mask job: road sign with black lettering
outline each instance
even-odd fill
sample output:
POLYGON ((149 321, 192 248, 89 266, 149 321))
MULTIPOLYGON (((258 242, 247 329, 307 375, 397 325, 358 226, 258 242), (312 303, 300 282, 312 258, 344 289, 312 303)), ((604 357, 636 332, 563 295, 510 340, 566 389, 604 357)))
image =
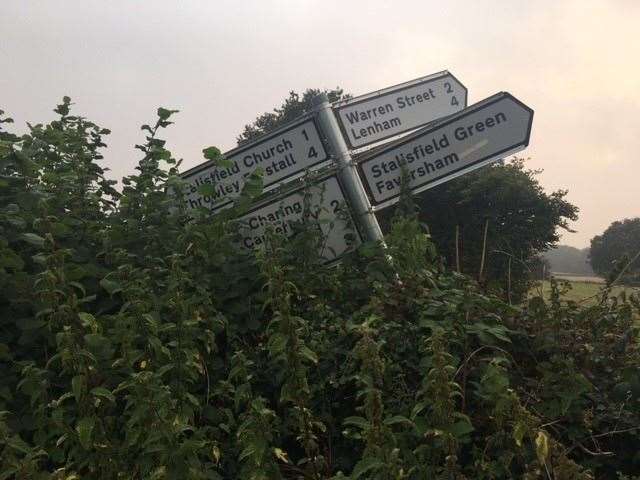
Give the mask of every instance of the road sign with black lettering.
POLYGON ((525 148, 529 142, 534 111, 508 93, 499 93, 431 126, 426 127, 365 156, 359 161, 358 168, 373 206, 379 209, 395 203, 400 195, 403 171, 410 191, 416 193, 432 187, 525 148))
POLYGON ((182 178, 188 182, 185 199, 189 208, 205 207, 214 210, 230 205, 234 198, 238 197, 244 185, 244 179, 258 168, 263 171, 263 191, 267 191, 278 186, 281 182, 301 176, 307 170, 321 168, 329 163, 329 157, 321 139, 317 125, 312 117, 306 116, 252 142, 225 153, 223 156, 227 161, 224 167, 212 162, 206 162, 183 173, 182 178), (201 193, 200 185, 210 185, 207 194, 201 193))
POLYGON ((334 174, 311 186, 300 188, 286 194, 282 197, 257 207, 239 219, 240 223, 240 246, 247 249, 258 249, 264 246, 267 228, 271 226, 275 232, 288 237, 294 234, 297 222, 302 221, 305 210, 305 194, 309 209, 311 223, 321 231, 323 240, 320 254, 328 262, 338 259, 350 247, 346 237, 351 237, 355 245, 362 241, 346 205, 345 195, 336 175, 334 174))
POLYGON ((335 103, 333 107, 344 136, 350 148, 354 149, 384 140, 424 125, 437 119, 456 113, 467 106, 467 89, 450 73, 445 71, 351 99, 335 103))

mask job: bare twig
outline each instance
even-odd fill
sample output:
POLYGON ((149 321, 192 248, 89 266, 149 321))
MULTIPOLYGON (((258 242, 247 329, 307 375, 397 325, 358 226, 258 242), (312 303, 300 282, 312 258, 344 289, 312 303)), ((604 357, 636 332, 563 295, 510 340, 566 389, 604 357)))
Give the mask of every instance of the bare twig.
POLYGON ((454 378, 456 378, 462 370, 476 354, 485 349, 492 349, 497 350, 507 355, 513 359, 513 356, 509 352, 505 350, 495 346, 483 345, 472 352, 465 360, 455 373, 454 378))
POLYGON ((486 252, 487 234, 488 232, 489 220, 488 217, 485 221, 483 237, 483 244, 481 260, 479 272, 478 277, 479 282, 482 282, 483 273, 484 269, 486 252))
POLYGON ((460 231, 459 224, 456 224, 455 233, 455 250, 456 266, 456 270, 459 274, 460 272, 460 264, 459 239, 459 235, 460 231))

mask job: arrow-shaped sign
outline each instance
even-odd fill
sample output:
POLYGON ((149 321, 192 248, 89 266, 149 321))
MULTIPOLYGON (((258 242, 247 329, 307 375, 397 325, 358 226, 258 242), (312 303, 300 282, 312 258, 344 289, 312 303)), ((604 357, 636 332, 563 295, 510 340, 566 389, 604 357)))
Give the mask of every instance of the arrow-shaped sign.
POLYGON ((425 125, 432 121, 458 112, 467 106, 467 89, 448 70, 347 100, 340 101, 334 104, 333 108, 344 136, 350 148, 359 148, 389 138, 425 125))
POLYGON ((358 166, 373 207, 383 208, 396 202, 400 194, 404 169, 409 188, 415 193, 425 190, 525 148, 529 142, 534 111, 508 93, 499 93, 433 125, 424 128, 365 156, 358 166))
POLYGON ((258 249, 263 247, 266 240, 266 231, 268 227, 273 228, 275 232, 288 237, 294 234, 294 223, 302 221, 305 214, 309 213, 320 230, 324 240, 321 249, 320 255, 328 262, 336 260, 349 249, 345 236, 352 234, 355 245, 362 241, 357 230, 353 228, 353 220, 350 214, 342 187, 336 175, 332 174, 312 186, 298 188, 280 197, 256 207, 239 219, 240 247, 247 249, 258 249))
POLYGON ((276 187, 282 182, 301 176, 308 169, 318 169, 329 164, 329 157, 322 142, 320 133, 312 116, 306 115, 287 125, 252 142, 225 153, 224 157, 229 163, 224 168, 212 161, 201 164, 181 174, 182 178, 187 181, 186 203, 189 208, 205 207, 214 210, 230 205, 241 192, 246 177, 255 170, 261 169, 263 173, 263 191, 265 192, 276 187), (211 192, 203 195, 199 186, 209 184, 211 192))

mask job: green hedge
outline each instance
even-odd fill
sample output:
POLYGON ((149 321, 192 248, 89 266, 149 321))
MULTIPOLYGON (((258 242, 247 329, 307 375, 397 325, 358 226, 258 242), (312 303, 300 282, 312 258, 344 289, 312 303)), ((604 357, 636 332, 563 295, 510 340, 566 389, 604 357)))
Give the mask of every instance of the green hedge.
POLYGON ((247 208, 260 183, 253 177, 236 207, 214 216, 206 212, 186 212, 168 191, 180 196, 179 166, 158 136, 175 112, 159 108, 156 124, 142 127, 146 137, 137 173, 123 179, 122 191, 116 191, 100 166, 107 131, 71 113, 68 97, 56 108, 59 118, 47 125, 31 125, 29 134, 19 137, 0 129, 0 478, 307 479, 494 479, 505 478, 552 479, 626 478, 639 471, 640 381, 637 319, 639 299, 603 295, 593 307, 564 302, 555 283, 549 303, 538 297, 516 307, 484 293, 472 279, 443 269, 431 241, 414 219, 397 217, 387 238, 392 262, 377 245, 366 244, 346 256, 338 266, 324 266, 316 253, 321 239, 311 222, 299 225, 295 237, 286 241, 271 232, 266 249, 256 255, 237 250, 232 218, 247 208))

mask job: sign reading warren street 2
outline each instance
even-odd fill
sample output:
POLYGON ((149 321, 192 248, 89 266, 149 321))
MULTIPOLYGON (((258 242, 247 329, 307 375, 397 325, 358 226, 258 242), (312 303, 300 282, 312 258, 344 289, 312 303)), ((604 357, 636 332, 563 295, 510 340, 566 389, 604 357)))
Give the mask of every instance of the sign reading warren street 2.
POLYGON ((345 195, 335 174, 313 185, 307 190, 300 188, 274 201, 257 208, 240 218, 240 246, 247 249, 258 249, 264 245, 267 226, 274 228, 275 232, 290 237, 294 232, 294 224, 301 221, 305 212, 305 193, 311 196, 308 199, 314 223, 321 230, 324 240, 322 247, 321 256, 328 262, 335 260, 341 256, 348 248, 345 236, 350 233, 354 234, 356 240, 360 240, 357 231, 353 227, 353 223, 346 206, 345 195))
POLYGON ((482 101, 447 119, 425 128, 397 141, 365 158, 358 166, 373 204, 381 208, 392 203, 400 196, 403 169, 410 189, 417 193, 522 149, 528 145, 534 111, 508 93, 500 93, 482 101))
POLYGON ((193 208, 204 207, 215 210, 230 204, 241 192, 245 177, 259 168, 263 171, 263 190, 267 191, 287 179, 302 175, 307 169, 318 168, 328 162, 328 155, 324 147, 314 120, 304 116, 301 120, 260 138, 256 141, 225 153, 224 158, 228 161, 226 166, 222 167, 213 162, 204 163, 183 173, 181 177, 188 182, 186 200, 187 206, 193 208), (213 195, 201 195, 198 187, 204 184, 212 184, 213 195))
POLYGON ((351 149, 371 144, 419 127, 439 118, 453 114, 465 108, 467 103, 467 89, 451 74, 445 71, 372 93, 336 103, 334 109, 344 135, 351 149))

